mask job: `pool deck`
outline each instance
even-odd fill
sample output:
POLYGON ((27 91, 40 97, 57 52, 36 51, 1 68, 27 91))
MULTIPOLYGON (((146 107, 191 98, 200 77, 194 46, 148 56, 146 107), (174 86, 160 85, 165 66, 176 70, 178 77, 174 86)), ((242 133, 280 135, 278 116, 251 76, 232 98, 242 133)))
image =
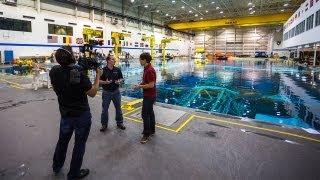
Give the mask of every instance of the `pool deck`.
MULTIPOLYGON (((114 121, 115 113, 114 108, 111 104, 109 112, 110 116, 109 129, 104 133, 100 132, 101 95, 98 95, 94 98, 89 98, 92 115, 92 124, 82 167, 91 169, 90 174, 86 179, 90 180, 111 179, 135 179, 139 180, 150 179, 160 180, 165 179, 199 179, 204 180, 221 179, 225 180, 232 179, 320 179, 320 172, 317 166, 320 162, 320 135, 308 132, 299 128, 287 127, 236 117, 209 113, 186 108, 157 103, 154 109, 161 109, 157 114, 157 123, 156 135, 146 144, 140 144, 142 127, 141 120, 137 115, 141 108, 141 103, 136 103, 133 110, 123 110, 124 118, 127 129, 124 131, 117 129, 114 121), (165 120, 177 114, 169 114, 175 111, 184 112, 177 120, 168 125, 165 120)), ((52 173, 51 166, 53 153, 58 137, 60 115, 56 96, 51 88, 40 88, 36 91, 31 88, 31 78, 0 74, 0 128, 0 141, 2 145, 0 149, 0 179, 54 179, 65 179, 68 172, 73 144, 73 138, 69 146, 66 162, 60 174, 56 176, 52 173)), ((121 103, 126 104, 136 100, 124 96, 121 103)))

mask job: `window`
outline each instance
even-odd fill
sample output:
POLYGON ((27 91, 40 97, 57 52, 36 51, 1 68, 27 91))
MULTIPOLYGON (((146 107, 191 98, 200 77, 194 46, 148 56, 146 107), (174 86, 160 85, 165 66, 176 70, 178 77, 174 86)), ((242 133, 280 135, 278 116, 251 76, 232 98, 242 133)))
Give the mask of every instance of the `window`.
POLYGON ((316 13, 315 26, 316 26, 320 25, 320 11, 319 9, 316 13))
POLYGON ((313 28, 313 23, 314 15, 312 15, 308 17, 307 20, 307 24, 306 31, 307 31, 313 28))
POLYGON ((15 19, 0 17, 0 29, 4 30, 19 31, 28 32, 32 32, 31 23, 31 21, 28 21, 15 19))
POLYGON ((69 26, 58 25, 54 24, 48 24, 48 33, 50 34, 65 35, 73 36, 73 27, 69 26))

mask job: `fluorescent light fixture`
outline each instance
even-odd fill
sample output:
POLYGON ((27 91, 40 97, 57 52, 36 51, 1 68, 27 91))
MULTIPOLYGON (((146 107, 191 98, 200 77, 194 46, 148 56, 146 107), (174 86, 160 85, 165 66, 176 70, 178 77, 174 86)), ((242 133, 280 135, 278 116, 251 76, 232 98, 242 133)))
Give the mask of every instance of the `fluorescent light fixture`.
POLYGON ((172 0, 172 3, 175 3, 175 0, 172 0))
POLYGON ((184 9, 186 7, 182 6, 181 8, 184 9))
POLYGON ((212 1, 211 4, 214 4, 216 2, 212 1))
POLYGON ((286 3, 282 6, 286 7, 290 4, 286 3))
POLYGON ((199 14, 195 14, 196 18, 198 15, 199 14))
POLYGON ((217 6, 216 9, 220 9, 221 8, 217 6))
POLYGON ((135 1, 133 0, 129 1, 132 3, 135 1))
POLYGON ((220 11, 220 14, 223 14, 223 11, 220 11))
POLYGON ((190 11, 189 9, 189 13, 192 13, 191 9, 190 11))
POLYGON ((146 8, 149 6, 147 5, 143 6, 146 8))

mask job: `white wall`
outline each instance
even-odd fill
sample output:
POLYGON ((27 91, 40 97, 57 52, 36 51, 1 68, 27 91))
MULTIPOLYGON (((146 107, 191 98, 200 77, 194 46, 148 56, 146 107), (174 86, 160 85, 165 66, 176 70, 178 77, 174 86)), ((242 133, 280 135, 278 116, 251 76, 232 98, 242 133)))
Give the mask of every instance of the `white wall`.
MULTIPOLYGON (((135 42, 148 44, 150 46, 149 42, 144 42, 141 40, 142 34, 149 36, 154 35, 156 39, 156 44, 160 44, 162 37, 168 37, 161 33, 164 32, 161 28, 153 28, 144 24, 142 25, 140 30, 137 23, 127 22, 124 27, 120 18, 118 25, 112 25, 110 16, 106 18, 106 24, 104 24, 102 13, 98 12, 94 12, 94 21, 90 21, 90 10, 87 9, 71 7, 51 0, 46 0, 51 3, 43 3, 42 1, 40 13, 38 13, 35 7, 35 1, 29 0, 18 1, 18 6, 11 6, 0 3, 0 12, 4 13, 0 17, 3 17, 31 21, 32 28, 32 32, 20 32, 16 31, 0 30, 0 50, 3 54, 4 50, 14 50, 14 58, 18 58, 21 56, 50 56, 54 50, 63 45, 63 38, 67 35, 53 35, 58 37, 58 43, 47 43, 48 29, 48 23, 53 24, 64 25, 73 27, 72 46, 76 46, 76 38, 82 38, 83 25, 89 25, 94 29, 97 27, 103 27, 104 41, 106 45, 100 47, 106 54, 110 49, 114 49, 112 45, 108 45, 108 40, 111 40, 111 32, 113 31, 117 32, 130 31, 132 36, 123 40, 128 42, 129 46, 121 47, 123 51, 128 52, 135 57, 138 57, 141 52, 150 52, 150 48, 135 47, 135 42), (23 18, 23 15, 35 17, 35 19, 27 19, 23 18), (44 18, 53 20, 56 22, 50 22, 44 21, 44 18), (69 22, 78 24, 76 25, 69 25, 69 22)), ((182 34, 178 35, 181 41, 170 43, 167 44, 167 53, 183 55, 188 55, 190 47, 192 44, 189 37, 182 34)), ((75 52, 78 48, 74 47, 75 52)))
MULTIPOLYGON (((284 29, 283 35, 287 32, 289 31, 297 25, 304 20, 306 20, 310 15, 314 14, 314 26, 315 24, 315 12, 319 10, 320 8, 320 1, 313 0, 313 5, 314 6, 310 7, 310 0, 308 0, 303 3, 302 3, 300 7, 288 20, 285 24, 284 26, 285 30, 284 29), (309 9, 306 11, 307 7, 309 9), (300 15, 299 17, 299 13, 300 11, 300 15), (297 14, 297 19, 296 17, 297 14)), ((284 47, 295 47, 307 44, 313 43, 320 42, 320 35, 319 37, 320 30, 320 26, 316 26, 318 27, 313 27, 313 29, 306 31, 305 32, 284 41, 283 46, 284 47)), ((306 21, 305 24, 306 26, 306 21)))

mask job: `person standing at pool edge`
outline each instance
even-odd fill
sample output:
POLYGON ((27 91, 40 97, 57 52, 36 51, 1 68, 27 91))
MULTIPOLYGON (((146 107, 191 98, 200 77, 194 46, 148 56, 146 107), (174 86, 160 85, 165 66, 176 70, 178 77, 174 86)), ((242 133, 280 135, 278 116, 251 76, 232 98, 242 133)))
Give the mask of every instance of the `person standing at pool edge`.
POLYGON ((142 82, 134 87, 135 91, 141 88, 143 89, 143 103, 142 108, 143 130, 143 138, 142 136, 140 143, 145 144, 149 139, 149 137, 154 135, 155 133, 155 117, 153 107, 154 102, 155 104, 156 96, 156 73, 154 69, 151 64, 152 56, 148 53, 142 53, 140 56, 140 64, 145 67, 144 68, 142 82))

